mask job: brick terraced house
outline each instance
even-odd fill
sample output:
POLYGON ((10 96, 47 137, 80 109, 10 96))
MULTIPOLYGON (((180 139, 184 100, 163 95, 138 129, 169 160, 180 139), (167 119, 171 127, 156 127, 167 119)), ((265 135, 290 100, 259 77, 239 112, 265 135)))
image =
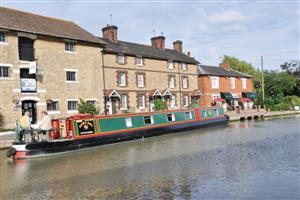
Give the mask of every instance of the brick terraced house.
POLYGON ((233 104, 233 100, 239 98, 243 97, 247 97, 250 95, 256 95, 252 92, 253 90, 253 77, 247 74, 239 72, 235 70, 231 69, 229 63, 222 63, 218 66, 199 65, 199 77, 198 81, 200 90, 202 94, 200 104, 202 106, 209 106, 213 104, 215 98, 223 98, 229 105, 233 104))
POLYGON ((182 41, 177 41, 173 42, 173 49, 169 49, 165 47, 165 36, 159 36, 151 38, 151 45, 147 45, 128 42, 118 40, 118 28, 112 25, 102 28, 103 34, 101 41, 106 44, 103 53, 103 71, 104 77, 103 84, 106 108, 108 113, 115 113, 127 111, 132 112, 149 111, 153 110, 153 101, 156 99, 162 99, 166 101, 169 109, 178 109, 188 107, 192 99, 199 100, 201 94, 198 88, 198 61, 188 55, 183 53, 182 41))
POLYGON ((0 111, 5 116, 6 127, 13 127, 16 120, 27 110, 31 112, 33 125, 37 121, 41 110, 47 110, 50 115, 62 117, 68 116, 77 113, 77 104, 80 98, 95 104, 103 111, 103 105, 102 80, 102 64, 101 49, 103 45, 99 39, 74 23, 69 21, 42 16, 7 8, 0 7, 0 111))

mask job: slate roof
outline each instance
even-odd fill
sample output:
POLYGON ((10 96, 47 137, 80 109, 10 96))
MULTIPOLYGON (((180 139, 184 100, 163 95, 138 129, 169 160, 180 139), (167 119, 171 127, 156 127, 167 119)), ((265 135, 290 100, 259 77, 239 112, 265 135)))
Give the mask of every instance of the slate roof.
POLYGON ((199 62, 193 58, 188 56, 183 53, 180 53, 172 49, 167 49, 161 50, 155 47, 148 45, 134 43, 130 42, 120 41, 116 42, 116 43, 104 38, 99 38, 101 41, 105 43, 105 47, 104 51, 107 52, 116 53, 120 53, 126 55, 130 55, 135 56, 139 55, 146 58, 151 58, 165 60, 170 60, 179 62, 183 62, 191 64, 198 64, 199 62))
POLYGON ((68 39, 90 42, 95 43, 101 43, 98 38, 94 36, 76 24, 74 22, 60 19, 43 16, 21 11, 4 7, 0 7, 0 28, 9 30, 20 31, 24 32, 44 35, 51 36, 68 39))
POLYGON ((253 76, 247 74, 231 69, 227 70, 221 67, 217 66, 199 65, 199 70, 198 74, 201 75, 205 75, 220 76, 237 77, 249 78, 253 78, 253 76))

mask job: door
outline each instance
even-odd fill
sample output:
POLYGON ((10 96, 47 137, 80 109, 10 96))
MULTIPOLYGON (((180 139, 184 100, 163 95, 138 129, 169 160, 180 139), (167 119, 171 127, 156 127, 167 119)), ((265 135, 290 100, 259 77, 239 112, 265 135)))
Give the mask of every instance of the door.
POLYGON ((36 124, 37 122, 37 114, 36 105, 36 101, 28 100, 24 101, 22 101, 22 115, 24 115, 25 111, 29 111, 30 115, 30 123, 32 124, 36 124))

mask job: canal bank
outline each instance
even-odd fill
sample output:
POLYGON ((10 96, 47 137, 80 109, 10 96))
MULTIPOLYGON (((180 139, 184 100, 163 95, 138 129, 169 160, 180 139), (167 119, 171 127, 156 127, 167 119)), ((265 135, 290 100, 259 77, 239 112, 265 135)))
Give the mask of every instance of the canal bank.
POLYGON ((233 121, 248 120, 256 119, 261 118, 275 117, 284 116, 300 115, 300 111, 271 111, 267 112, 266 110, 262 109, 258 110, 254 109, 252 110, 243 110, 239 112, 234 111, 230 111, 226 112, 226 116, 227 114, 229 118, 229 121, 233 121))

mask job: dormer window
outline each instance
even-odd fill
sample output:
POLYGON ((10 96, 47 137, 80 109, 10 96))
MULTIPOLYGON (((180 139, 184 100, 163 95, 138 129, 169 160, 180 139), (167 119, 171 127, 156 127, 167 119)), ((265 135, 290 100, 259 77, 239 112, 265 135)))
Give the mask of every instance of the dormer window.
POLYGON ((168 60, 168 69, 174 69, 174 62, 170 60, 169 62, 168 60))
POLYGON ((136 65, 141 66, 143 66, 143 60, 142 56, 137 56, 135 60, 136 65))
POLYGON ((122 54, 118 54, 117 57, 117 63, 120 64, 124 64, 125 62, 125 56, 122 54))
POLYGON ((181 63, 181 69, 184 71, 188 70, 187 69, 187 64, 185 63, 181 63))
POLYGON ((76 47, 75 43, 76 45, 76 43, 72 41, 65 41, 65 51, 68 52, 75 52, 76 50, 75 46, 76 47))

